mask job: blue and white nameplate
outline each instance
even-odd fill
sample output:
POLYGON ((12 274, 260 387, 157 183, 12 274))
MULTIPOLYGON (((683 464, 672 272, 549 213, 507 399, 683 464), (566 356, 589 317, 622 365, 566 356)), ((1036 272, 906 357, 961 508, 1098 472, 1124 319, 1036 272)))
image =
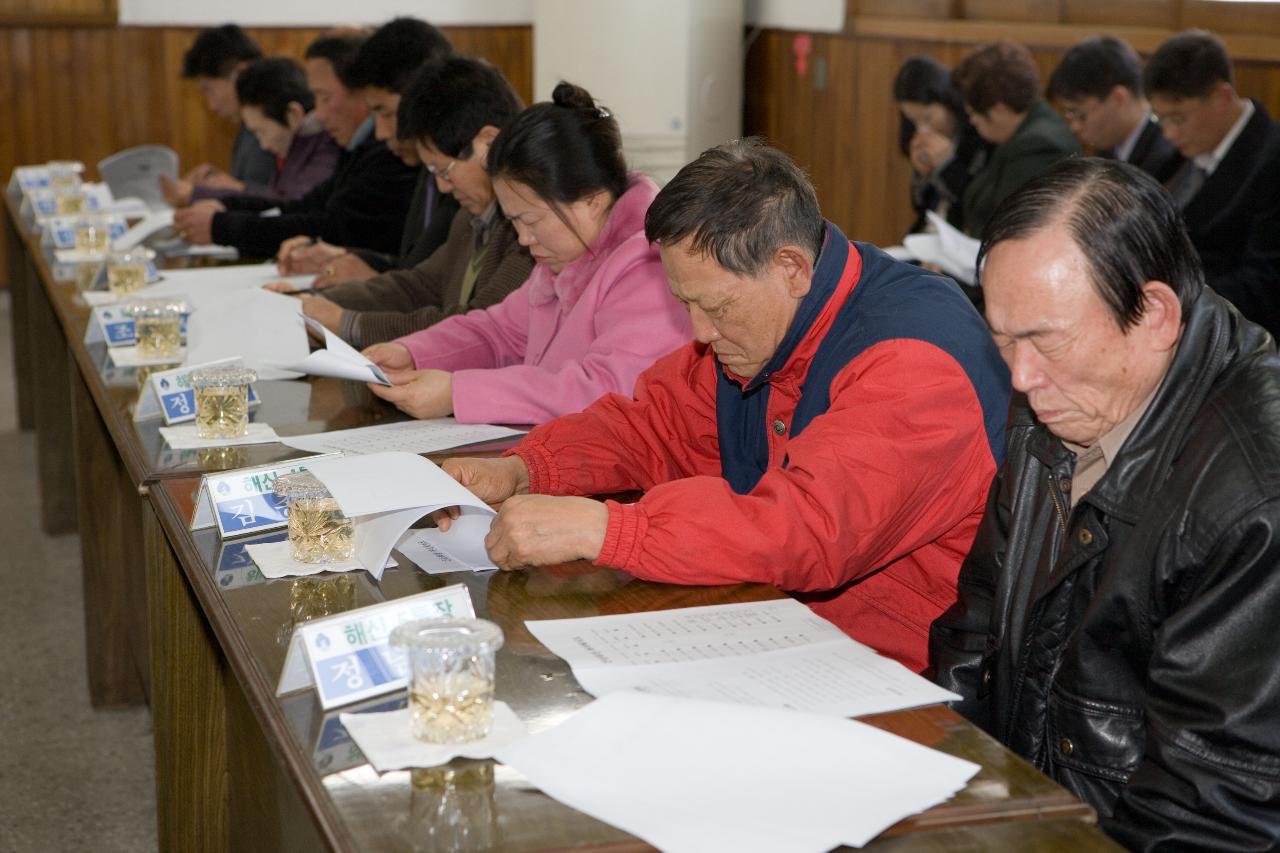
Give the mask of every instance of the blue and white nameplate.
POLYGON ((315 459, 334 457, 342 454, 325 454, 321 456, 311 456, 276 464, 203 475, 197 494, 191 526, 192 531, 217 526, 221 539, 276 529, 287 525, 287 511, 284 500, 274 493, 273 484, 278 476, 306 470, 306 465, 315 459))
MULTIPOLYGON (((216 580, 219 587, 224 590, 239 588, 263 583, 267 580, 246 549, 246 543, 242 540, 231 542, 224 542, 220 551, 216 571, 216 580)), ((286 530, 264 535, 255 542, 262 543, 281 541, 288 538, 286 530)))
POLYGON ((279 696, 315 685, 322 708, 326 710, 406 687, 407 679, 407 657, 401 652, 390 647, 389 638, 391 631, 402 623, 424 618, 474 618, 474 609, 467 588, 459 583, 447 587, 310 621, 295 629, 277 691, 279 696))
POLYGON ((50 175, 46 165, 14 167, 9 184, 10 193, 16 191, 24 195, 34 190, 48 188, 50 184, 50 175))
POLYGON ((341 713, 383 713, 401 709, 407 706, 408 694, 400 694, 392 698, 380 697, 356 706, 348 707, 343 711, 333 711, 324 716, 312 755, 313 765, 317 771, 325 775, 336 773, 367 763, 367 759, 352 739, 341 721, 341 713))
MULTIPOLYGON (((57 252, 75 251, 75 239, 78 216, 55 216, 40 223, 42 231, 42 243, 50 246, 57 252)), ((123 235, 128 229, 127 223, 123 216, 115 215, 104 215, 110 240, 114 241, 123 235)), ((82 259, 73 255, 54 255, 58 263, 73 263, 82 259)), ((98 259, 96 255, 88 259, 98 259)))
MULTIPOLYGON (((167 426, 194 420, 195 416, 194 390, 190 383, 190 373, 197 369, 213 366, 231 366, 243 364, 243 360, 237 356, 196 365, 188 365, 152 374, 139 397, 134 415, 134 420, 143 420, 162 415, 167 426)), ((251 384, 247 400, 250 406, 256 405, 260 400, 251 384)))
MULTIPOLYGON (((95 307, 85 333, 84 344, 91 344, 104 341, 108 347, 130 346, 136 344, 136 326, 132 317, 126 313, 120 304, 95 307)), ((180 333, 186 337, 189 314, 184 312, 181 316, 180 333)))

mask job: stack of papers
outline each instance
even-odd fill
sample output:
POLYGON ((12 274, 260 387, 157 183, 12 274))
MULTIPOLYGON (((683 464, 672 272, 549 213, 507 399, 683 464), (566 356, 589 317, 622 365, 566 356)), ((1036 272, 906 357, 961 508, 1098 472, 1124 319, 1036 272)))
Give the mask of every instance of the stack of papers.
POLYGON ((976 261, 981 242, 964 234, 930 210, 926 217, 937 233, 910 234, 903 240, 907 255, 923 263, 933 264, 947 274, 968 285, 976 283, 976 261))
MULTIPOLYGON (((382 369, 315 320, 299 315, 305 323, 323 339, 325 348, 314 351, 295 363, 279 365, 282 369, 312 375, 375 383, 385 386, 392 385, 382 369)), ((282 294, 272 294, 286 298, 282 294)))
POLYGON ((822 853, 842 844, 860 846, 903 818, 949 799, 981 769, 975 765, 857 722, 832 717, 717 702, 620 692, 596 701, 553 728, 498 750, 497 757, 557 800, 633 834, 668 853, 732 850, 741 853, 822 853))
POLYGON ((848 637, 841 630, 799 602, 789 599, 575 619, 528 621, 526 626, 547 648, 567 661, 582 687, 598 697, 626 690, 791 709, 846 717, 896 710, 961 698, 848 637))

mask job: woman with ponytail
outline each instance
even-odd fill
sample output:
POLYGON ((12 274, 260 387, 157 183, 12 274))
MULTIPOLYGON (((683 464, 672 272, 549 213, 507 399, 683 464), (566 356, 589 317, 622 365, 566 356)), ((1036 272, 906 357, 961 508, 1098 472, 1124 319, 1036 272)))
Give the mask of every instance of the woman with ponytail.
MULTIPOLYGON (((661 356, 687 342, 692 334, 688 314, 670 294, 657 249, 644 237, 644 217, 658 189, 649 177, 626 171, 617 121, 582 88, 561 82, 551 100, 527 108, 500 132, 489 149, 487 165, 501 209, 536 262, 530 278, 498 305, 449 318, 420 332, 366 349, 365 354, 387 372, 394 387, 371 385, 373 392, 418 419, 454 415, 460 422, 541 423, 579 410, 607 393, 631 394, 637 376, 661 356)), ((447 184, 450 166, 438 171, 436 180, 447 184)))

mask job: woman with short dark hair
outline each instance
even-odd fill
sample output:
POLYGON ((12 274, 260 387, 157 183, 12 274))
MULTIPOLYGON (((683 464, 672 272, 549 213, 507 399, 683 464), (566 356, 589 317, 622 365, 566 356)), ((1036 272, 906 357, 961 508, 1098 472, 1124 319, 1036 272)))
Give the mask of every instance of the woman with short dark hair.
POLYGON ((952 78, 964 101, 966 110, 977 133, 995 146, 985 165, 974 174, 962 196, 963 220, 961 229, 972 236, 980 238, 987 221, 1003 199, 1060 160, 1081 153, 1079 144, 1064 120, 1043 101, 1038 67, 1026 46, 1006 41, 999 41, 979 48, 963 60, 953 72, 952 78))

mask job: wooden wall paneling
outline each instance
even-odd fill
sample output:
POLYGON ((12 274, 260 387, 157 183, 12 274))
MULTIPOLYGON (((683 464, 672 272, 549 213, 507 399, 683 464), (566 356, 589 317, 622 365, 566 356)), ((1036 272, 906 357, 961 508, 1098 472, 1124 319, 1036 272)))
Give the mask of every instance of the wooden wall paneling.
POLYGON ((117 0, 6 0, 0 7, 0 26, 58 26, 81 25, 113 25, 117 19, 117 0))
POLYGON ((1237 3, 1209 2, 1205 0, 1183 0, 1180 29, 1202 28, 1221 33, 1234 33, 1275 36, 1280 35, 1280 4, 1274 2, 1254 3, 1237 3))
POLYGON ((1007 22, 1024 22, 1059 23, 1062 19, 1062 0, 962 0, 961 17, 972 20, 991 20, 1007 22))
POLYGON ((946 19, 955 17, 961 0, 847 0, 848 15, 897 18, 946 19))
POLYGON ((1062 0, 1062 19, 1064 23, 1096 25, 1103 28, 1119 26, 1151 27, 1172 30, 1178 29, 1181 12, 1181 0, 1062 0))

